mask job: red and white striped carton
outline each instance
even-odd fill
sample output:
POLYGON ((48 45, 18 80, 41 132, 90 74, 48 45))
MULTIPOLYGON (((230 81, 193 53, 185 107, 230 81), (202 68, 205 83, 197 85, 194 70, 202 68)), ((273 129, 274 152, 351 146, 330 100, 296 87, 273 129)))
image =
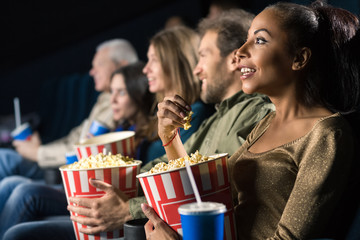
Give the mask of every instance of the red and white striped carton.
MULTIPOLYGON (((61 166, 60 169, 67 199, 71 197, 98 198, 104 195, 106 193, 90 185, 89 180, 91 178, 99 179, 118 188, 130 198, 136 197, 138 194, 138 182, 135 175, 139 174, 142 162, 138 160, 135 160, 136 164, 113 167, 85 169, 67 169, 67 165, 61 166)), ((94 235, 89 235, 79 232, 79 228, 87 228, 87 225, 82 225, 76 222, 72 222, 77 240, 117 239, 123 236, 123 229, 117 230, 110 232, 104 232, 94 235)), ((68 204, 74 204, 68 201, 68 204)))
MULTIPOLYGON (((152 206, 159 216, 182 236, 182 232, 180 215, 178 212, 178 206, 196 201, 186 169, 184 167, 164 172, 151 174, 145 173, 137 175, 146 198, 148 204, 152 206)), ((228 240, 232 239, 236 239, 234 211, 231 195, 231 190, 227 165, 228 153, 212 155, 215 159, 191 165, 191 169, 202 200, 203 201, 224 203, 227 209, 225 214, 224 239, 228 240)))
POLYGON ((103 152, 105 148, 107 153, 110 152, 113 154, 121 153, 122 155, 127 156, 134 158, 136 154, 135 145, 135 138, 134 140, 135 132, 133 131, 122 131, 120 132, 115 132, 99 135, 86 140, 84 142, 75 144, 76 153, 79 160, 83 158, 89 157, 91 155, 95 156, 99 153, 103 152))

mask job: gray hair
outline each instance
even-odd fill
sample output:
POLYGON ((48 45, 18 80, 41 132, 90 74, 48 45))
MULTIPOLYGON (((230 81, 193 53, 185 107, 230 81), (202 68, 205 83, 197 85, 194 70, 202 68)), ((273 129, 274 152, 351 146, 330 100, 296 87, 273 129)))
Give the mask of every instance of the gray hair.
POLYGON ((104 42, 103 42, 97 46, 96 51, 102 50, 102 49, 106 48, 110 48, 110 59, 116 63, 119 63, 124 60, 126 60, 129 64, 134 63, 138 61, 138 58, 137 53, 135 49, 129 41, 124 39, 111 39, 113 40, 108 40, 104 42))

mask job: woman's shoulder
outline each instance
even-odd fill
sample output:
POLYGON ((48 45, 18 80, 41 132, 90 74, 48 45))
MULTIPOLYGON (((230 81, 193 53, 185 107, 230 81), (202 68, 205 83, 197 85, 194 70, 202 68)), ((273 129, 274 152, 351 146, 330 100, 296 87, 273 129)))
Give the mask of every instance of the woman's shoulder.
POLYGON ((324 117, 320 118, 316 123, 313 128, 313 131, 331 131, 340 129, 348 131, 351 131, 351 128, 347 120, 339 113, 334 113, 334 114, 324 117))
POLYGON ((307 141, 311 141, 308 139, 333 139, 336 141, 345 141, 350 143, 354 141, 354 134, 350 125, 346 119, 339 113, 334 113, 334 114, 324 117, 318 120, 309 133, 304 136, 304 139, 307 139, 307 141))

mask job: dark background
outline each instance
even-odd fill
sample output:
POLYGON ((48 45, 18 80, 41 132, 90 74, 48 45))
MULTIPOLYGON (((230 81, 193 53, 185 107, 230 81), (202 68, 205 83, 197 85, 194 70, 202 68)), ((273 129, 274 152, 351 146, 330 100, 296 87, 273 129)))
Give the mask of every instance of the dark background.
MULTIPOLYGON (((166 21, 170 16, 179 15, 185 19, 190 27, 194 27, 199 20, 208 14, 209 0, 153 0, 107 1, 74 1, 70 3, 54 0, 45 2, 8 0, 1 3, 0 12, 0 27, 1 31, 0 44, 0 128, 2 119, 13 116, 13 97, 20 97, 21 110, 24 115, 36 113, 48 103, 41 102, 47 86, 56 78, 78 74, 86 74, 91 66, 91 62, 96 46, 102 41, 114 38, 124 38, 132 42, 137 50, 141 60, 146 61, 146 54, 149 38, 163 27, 166 21)), ((267 5, 276 1, 270 0, 245 0, 237 2, 240 6, 256 14, 267 5)), ((357 14, 359 13, 359 0, 332 0, 331 4, 345 8, 357 14)), ((310 1, 295 0, 299 3, 309 3, 310 1)), ((83 116, 87 115, 90 108, 84 110, 83 116)), ((93 89, 92 81, 87 88, 93 89)), ((63 97, 66 98, 66 90, 63 97)))

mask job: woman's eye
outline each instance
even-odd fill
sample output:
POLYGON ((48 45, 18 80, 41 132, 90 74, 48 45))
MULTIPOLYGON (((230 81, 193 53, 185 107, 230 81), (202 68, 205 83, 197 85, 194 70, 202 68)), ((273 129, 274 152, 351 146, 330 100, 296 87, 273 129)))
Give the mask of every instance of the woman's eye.
POLYGON ((125 96, 126 95, 126 91, 124 90, 120 90, 118 93, 119 96, 125 96))
POLYGON ((122 96, 126 96, 127 92, 127 91, 122 89, 120 90, 110 90, 111 95, 114 95, 115 97, 122 96))
POLYGON ((265 44, 267 41, 263 38, 257 37, 255 42, 257 43, 255 44, 265 44))

